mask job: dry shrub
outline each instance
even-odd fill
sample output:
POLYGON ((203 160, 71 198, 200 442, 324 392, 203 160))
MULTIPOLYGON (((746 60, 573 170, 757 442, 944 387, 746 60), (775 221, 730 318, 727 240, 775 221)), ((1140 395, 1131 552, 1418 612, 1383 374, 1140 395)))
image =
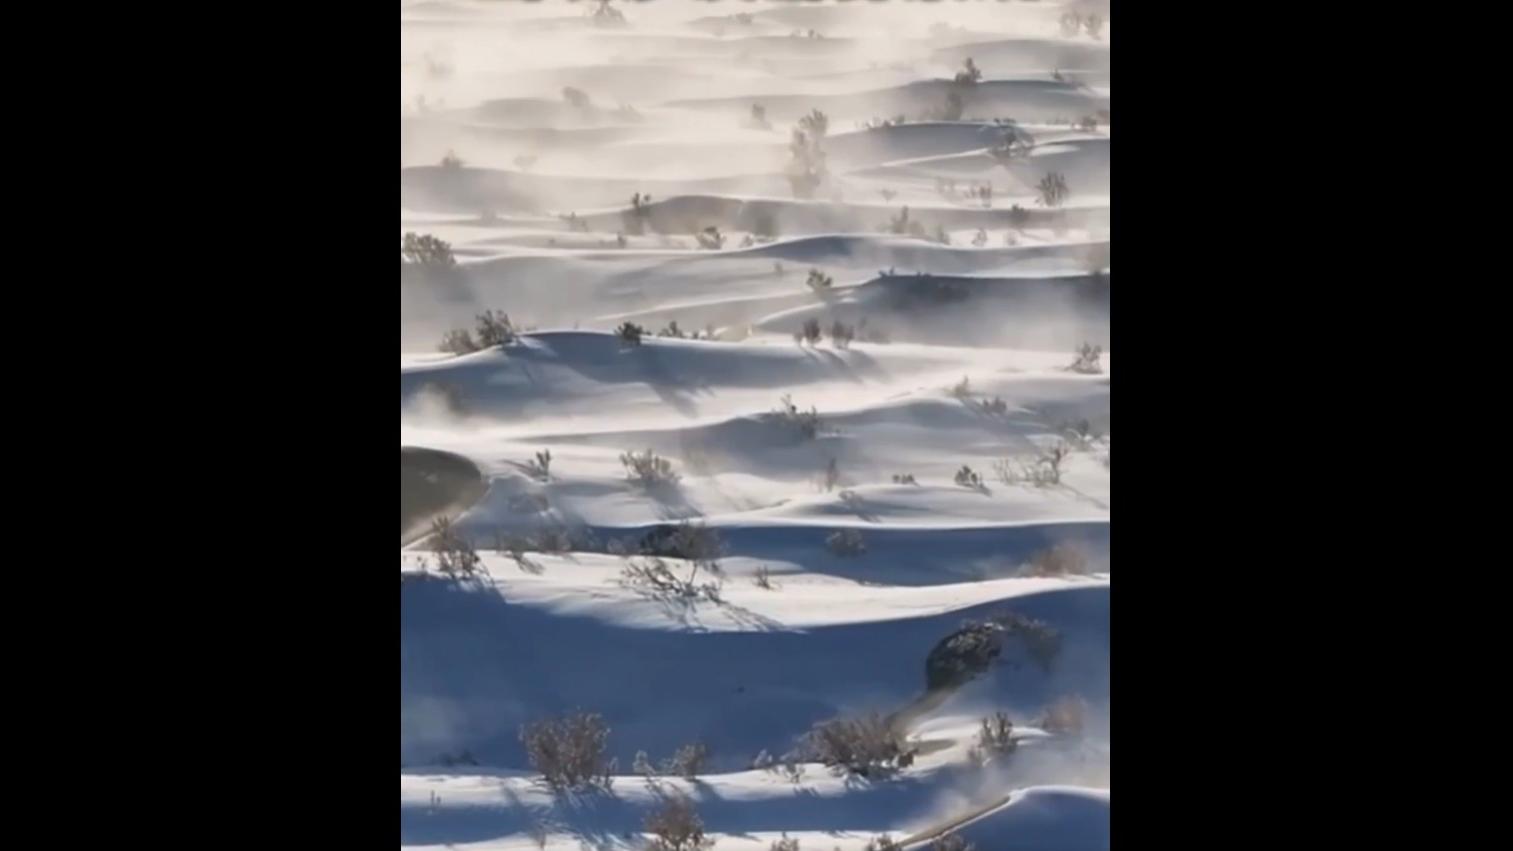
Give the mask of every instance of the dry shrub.
POLYGON ((610 788, 614 764, 606 758, 609 729, 598 714, 578 712, 559 718, 546 719, 522 727, 520 737, 532 767, 542 774, 544 780, 555 791, 610 788))
POLYGON ((881 777, 893 773, 907 761, 908 753, 887 719, 875 712, 850 718, 838 718, 816 725, 804 738, 803 749, 808 759, 864 777, 881 777))
POLYGON ((714 844, 705 837, 703 824, 692 802, 683 795, 675 793, 665 799, 660 807, 647 815, 644 821, 645 830, 653 837, 648 847, 654 851, 695 851, 714 844))

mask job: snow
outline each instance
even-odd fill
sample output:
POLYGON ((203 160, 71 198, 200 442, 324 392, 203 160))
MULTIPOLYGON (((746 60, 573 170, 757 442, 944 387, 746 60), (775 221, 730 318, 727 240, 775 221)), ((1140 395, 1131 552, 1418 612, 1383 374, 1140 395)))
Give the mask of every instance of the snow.
POLYGON ((524 849, 559 848, 643 848, 642 818, 673 791, 692 799, 717 849, 766 849, 785 833, 809 850, 859 849, 881 834, 917 849, 951 829, 985 850, 1089 851, 1108 848, 1110 143, 1106 112, 1090 132, 1071 123, 1108 109, 1109 38, 1062 37, 1059 3, 731 7, 620 3, 627 27, 595 27, 580 7, 425 0, 402 5, 401 229, 450 242, 459 266, 447 274, 405 268, 401 288, 401 847, 524 849), (918 755, 894 777, 865 780, 809 763, 798 780, 751 766, 758 753, 783 754, 816 722, 866 712, 897 713, 918 755), (517 736, 521 725, 579 709, 602 715, 619 768, 610 791, 553 795, 539 781, 517 736), (991 670, 955 690, 926 692, 925 656, 962 624, 1010 611, 1042 621, 1061 634, 1060 654, 1047 670, 1011 641, 991 670), (724 545, 717 576, 693 562, 667 557, 672 573, 720 583, 717 599, 669 597, 626 582, 624 548, 680 520, 714 529, 724 545), (793 123, 814 108, 828 113, 827 180, 813 199, 797 199, 784 173, 793 123), (509 344, 458 356, 436 351, 439 339, 487 310, 506 311, 522 333, 509 344), (480 573, 464 581, 439 576, 424 533, 440 517, 480 551, 480 573), (710 749, 698 778, 643 778, 628 769, 639 750, 658 760, 697 740, 710 749), (1014 719, 1015 753, 980 770, 969 759, 981 718, 1001 710, 1014 719), (649 449, 672 462, 679 481, 653 488, 627 480, 622 453, 649 449), (984 72, 958 121, 933 119, 967 56, 984 72), (1081 733, 1042 729, 1046 707, 1068 695, 1087 707, 1081 733), (1056 482, 1036 485, 999 474, 1035 465, 1058 444, 1070 447, 1056 482), (1006 167, 989 154, 1010 117, 1038 144, 1006 167), (1072 548, 1087 565, 1076 575, 1040 575, 1026 566, 1053 547, 1072 548), (504 542, 558 529, 572 536, 570 551, 505 553, 504 542), (813 436, 772 415, 785 401, 819 416, 813 436), (1046 206, 1038 183, 1060 173, 1071 191, 1059 210, 1046 206), (1102 346, 1097 372, 1070 370, 1081 343, 1102 346), (826 541, 840 531, 860 533, 864 553, 838 554, 826 541), (632 194, 647 195, 643 233, 630 232, 632 194), (647 329, 640 345, 627 345, 613 330, 627 320, 647 329), (822 326, 823 342, 801 345, 793 336, 811 319, 822 326), (698 248, 694 234, 714 226, 726 238, 719 249, 698 248), (893 227, 904 206, 930 239, 893 227), (831 339, 836 321, 858 329, 848 347, 831 339), (908 123, 864 130, 860 123, 901 113, 908 123), (654 336, 672 321, 701 339, 654 336), (589 110, 565 102, 569 85, 589 95, 589 110), (552 457, 547 477, 528 466, 542 449, 552 457), (769 128, 749 124, 754 103, 766 106, 769 128), (820 293, 807 285, 812 269, 832 282, 820 293), (979 485, 957 483, 964 465, 981 476, 979 485), (968 193, 987 183, 990 203, 968 193), (451 150, 463 167, 438 165, 451 150))

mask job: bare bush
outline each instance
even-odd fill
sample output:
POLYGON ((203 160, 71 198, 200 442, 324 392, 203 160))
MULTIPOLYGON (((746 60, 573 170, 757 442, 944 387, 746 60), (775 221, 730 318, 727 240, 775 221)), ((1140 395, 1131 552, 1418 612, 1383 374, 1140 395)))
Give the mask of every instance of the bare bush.
POLYGON ((641 454, 627 452, 620 454, 620 460, 626 471, 627 479, 646 487, 675 484, 680 478, 669 460, 657 455, 649 448, 641 454))
POLYGON ((863 851, 903 851, 902 846, 886 835, 880 835, 870 841, 863 851))
POLYGON ((887 719, 875 712, 850 718, 838 718, 818 724, 803 738, 803 749, 808 759, 861 776, 872 778, 886 776, 897 771, 908 753, 887 719))
POLYGON ((863 534, 857 529, 845 529, 833 533, 826 538, 826 547, 832 554, 842 557, 856 557, 865 553, 867 548, 863 534))
POLYGON ((882 228, 885 232, 898 235, 908 235, 925 239, 926 235, 923 225, 916 221, 911 220, 908 206, 904 205, 897 216, 891 218, 882 228))
POLYGON ((438 348, 442 351, 457 355, 472 353, 480 350, 480 346, 474 341, 469 331, 465 329, 457 329, 446 332, 438 348))
POLYGON ((708 747, 700 741, 679 748, 673 756, 663 761, 661 773, 666 776, 675 776, 690 780, 696 779, 703 771, 708 758, 708 747))
POLYGON ((552 458, 549 448, 535 453, 534 458, 526 464, 528 473, 534 477, 545 481, 550 479, 550 469, 552 458))
POLYGON ((971 57, 967 57, 964 62, 963 69, 955 74, 953 81, 954 85, 969 87, 974 86, 982 79, 982 72, 975 64, 971 57))
POLYGON ((443 169, 450 171, 460 170, 464 166, 464 161, 453 152, 449 150, 443 157, 440 164, 443 169))
POLYGON ((1017 749, 1017 741, 1012 737, 1013 723, 1005 713, 998 712, 991 716, 981 719, 976 745, 969 750, 969 757, 978 767, 1008 757, 1017 749))
POLYGON ((1075 736, 1081 733, 1085 724, 1086 706, 1082 700, 1074 696, 1065 696, 1055 700, 1048 706, 1039 722, 1039 726, 1045 731, 1054 735, 1075 736))
POLYGON ((812 199, 828 176, 826 157, 822 143, 828 129, 828 117, 817 109, 802 118, 792 133, 789 147, 790 159, 786 174, 795 197, 801 199, 812 199))
POLYGON ((955 483, 960 486, 980 491, 983 487, 981 476, 965 464, 961 469, 957 471, 954 477, 955 483))
POLYGON ((818 436, 821 428, 821 421, 816 410, 813 406, 807 411, 802 411, 793 402, 790 396, 785 394, 780 400, 779 408, 762 416, 764 420, 793 429, 802 439, 813 440, 818 436))
POLYGON ((478 342, 483 347, 494 347, 507 345, 516 341, 518 335, 506 313, 487 310, 484 313, 476 316, 478 342))
POLYGON ((1038 195, 1037 202, 1043 206, 1050 208, 1060 208, 1069 197, 1069 189, 1064 176, 1058 172, 1051 172, 1043 177, 1036 187, 1038 195))
POLYGON ((1078 548, 1066 543, 1061 543, 1035 553, 1027 564, 1024 572, 1029 576, 1042 577, 1059 577, 1090 574, 1091 569, 1084 553, 1078 548))
POLYGON ((983 399, 976 402, 975 406, 978 411, 986 415, 993 416, 1002 416, 1007 414, 1008 406, 1005 400, 997 396, 995 396, 990 399, 983 399))
POLYGON ((471 542, 457 530, 451 520, 443 517, 432 521, 427 545, 432 550, 436 571, 452 579, 473 577, 483 571, 482 562, 471 542))
POLYGON ((1101 363, 1102 347, 1085 342, 1078 348, 1075 361, 1067 369, 1074 372, 1085 374, 1101 374, 1103 370, 1101 363))
POLYGON ((1027 484, 1037 487, 1051 487, 1061 484, 1061 464, 1070 453, 1070 447, 1063 442, 1059 442, 1043 452, 1031 462, 1024 462, 1011 458, 994 461, 994 468, 1001 482, 1008 485, 1027 484))
POLYGON ((563 98, 571 107, 581 110, 586 110, 592 107, 591 99, 588 94, 579 89, 572 87, 565 87, 562 91, 563 98))
POLYGON ((982 247, 986 245, 988 241, 987 233, 985 229, 979 228, 971 243, 973 247, 982 247))
POLYGON ((800 845, 798 839, 787 837, 786 832, 784 832, 781 839, 772 841, 768 851, 800 851, 800 845))
POLYGON ((621 216, 625 232, 632 235, 643 235, 650 220, 650 205, 653 197, 638 192, 633 194, 630 208, 624 211, 621 216))
POLYGON ((1090 450, 1105 436, 1101 429, 1086 418, 1063 423, 1057 428, 1077 449, 1090 450))
POLYGON ((837 320, 830 327, 830 336, 832 344, 836 349, 847 350, 850 344, 856 337, 856 329, 837 320))
POLYGON ((973 394, 968 376, 964 376, 960 382, 952 386, 949 390, 950 394, 955 398, 965 401, 970 399, 973 394))
POLYGON ((647 847, 653 851, 696 851, 710 847, 714 843, 705 837, 703 824, 692 802, 683 795, 675 793, 664 799, 661 807, 645 816, 644 829, 654 837, 647 847))
POLYGON ((805 321, 799 331, 795 332, 795 340, 802 345, 806 343, 811 346, 817 345, 823 337, 823 331, 818 319, 811 318, 805 321))
POLYGON ((581 711, 558 718, 550 718, 521 727, 520 740, 524 746, 531 766, 540 773, 547 784, 556 791, 596 788, 609 789, 614 766, 607 758, 607 741, 610 730, 599 715, 581 711))
POLYGON ((770 569, 764 565, 757 569, 753 582, 756 586, 765 590, 775 590, 775 587, 771 580, 771 574, 770 569))
POLYGON ((702 523, 694 523, 684 520, 675 525, 663 525, 655 527, 644 535, 636 545, 637 552, 644 555, 678 558, 693 562, 713 573, 719 573, 717 561, 724 555, 725 545, 717 530, 702 523))
POLYGON ((451 270, 457 266, 450 244, 430 234, 423 235, 410 232, 402 236, 402 262, 428 270, 451 270))
POLYGON ((637 324, 627 321, 616 328, 615 333, 623 346, 640 346, 646 330, 637 324))
POLYGON ((811 269, 806 280, 806 285, 817 295, 823 295, 830 292, 834 282, 832 277, 824 274, 820 269, 811 269))
POLYGON ((917 485, 917 482, 913 474, 893 474, 892 479, 893 483, 900 484, 917 485))
POLYGON ((629 560, 622 569, 620 583, 627 587, 641 589, 658 598, 690 600, 705 599, 717 603, 721 602, 722 583, 716 578, 701 583, 697 581, 700 562, 687 562, 689 572, 686 577, 678 576, 662 557, 646 556, 629 560))
POLYGON ((767 118, 765 106, 758 103, 752 105, 747 126, 753 129, 771 130, 771 125, 767 118))

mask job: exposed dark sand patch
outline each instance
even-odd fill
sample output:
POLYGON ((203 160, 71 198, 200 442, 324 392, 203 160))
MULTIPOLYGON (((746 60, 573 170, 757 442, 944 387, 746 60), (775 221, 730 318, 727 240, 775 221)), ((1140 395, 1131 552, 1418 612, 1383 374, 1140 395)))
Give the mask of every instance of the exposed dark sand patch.
POLYGON ((467 459, 451 453, 415 447, 401 447, 401 547, 422 537, 433 520, 445 516, 455 516, 482 498, 487 488, 481 471, 467 459))

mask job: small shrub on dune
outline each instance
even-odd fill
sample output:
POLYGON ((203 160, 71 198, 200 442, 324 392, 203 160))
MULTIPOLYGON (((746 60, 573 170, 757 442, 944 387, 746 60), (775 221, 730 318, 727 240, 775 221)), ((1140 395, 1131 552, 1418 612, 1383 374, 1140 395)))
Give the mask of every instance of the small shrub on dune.
POLYGON ((645 556, 628 560, 622 569, 620 582, 627 587, 641 589, 660 599, 687 600, 705 599, 720 604, 722 584, 717 577, 702 583, 696 582, 700 566, 698 562, 688 562, 688 577, 678 576, 663 558, 656 556, 645 556))
POLYGON ((759 103, 752 105, 747 126, 752 129, 771 130, 771 125, 767 118, 765 106, 759 103))
POLYGON ((571 107, 581 110, 586 110, 592 107, 591 99, 586 93, 579 89, 572 87, 565 87, 562 91, 563 98, 571 107))
POLYGON ((851 718, 838 718, 818 724, 803 738, 803 749, 808 759, 848 773, 870 778, 884 777, 896 772, 907 760, 908 752, 887 719, 875 712, 851 718))
POLYGON ((549 448, 535 453, 533 459, 527 463, 527 471, 534 477, 544 481, 549 480, 552 457, 549 448))
POLYGON ((674 793, 663 800, 662 805, 644 818, 644 829, 653 837, 648 845, 649 851, 698 851, 712 846, 713 842, 705 837, 703 824, 692 802, 682 794, 674 793))
POLYGON ((483 571, 482 561, 470 541, 457 530, 448 518, 439 518, 432 522, 427 544, 432 551, 437 572, 452 579, 473 577, 483 571))
POLYGON ((979 228, 971 243, 975 247, 982 247, 986 245, 988 241, 987 233, 985 229, 979 228))
POLYGON ((1001 482, 1008 485, 1027 484, 1037 487, 1051 487, 1061 484, 1061 465, 1070 453, 1070 447, 1063 442, 1059 442, 1043 452, 1033 461, 1028 463, 1012 459, 1003 459, 994 462, 994 468, 1001 482))
POLYGON ((673 526, 660 526, 647 533, 638 544, 638 551, 645 555, 672 557, 694 562, 714 573, 718 572, 717 562, 724 554, 724 543, 716 530, 701 523, 692 523, 685 520, 673 526))
POLYGON ((903 851, 902 846, 884 834, 871 839, 863 851, 903 851))
POLYGON ((860 531, 853 529, 847 529, 834 532, 826 538, 826 548, 834 555, 841 557, 856 557, 865 553, 867 548, 864 537, 860 531))
POLYGON ((827 492, 833 491, 841 482, 841 478, 838 467, 838 463, 836 459, 832 458, 828 461, 825 471, 820 475, 819 484, 819 488, 827 492))
POLYGON ((856 338, 856 332, 854 326, 849 326, 837 320, 832 325, 830 329, 831 342, 834 347, 841 350, 848 350, 850 343, 856 338))
POLYGON ((676 320, 673 320, 660 331, 656 333, 658 337, 681 339, 688 337, 677 324, 676 320))
POLYGON ((898 484, 917 485, 917 482, 913 474, 893 474, 892 479, 893 483, 898 484))
POLYGON ((641 345, 645 329, 637 324, 627 321, 616 328, 615 333, 623 346, 632 347, 641 345))
POLYGON ((964 401, 969 400, 973 394, 968 376, 964 376, 961 381, 949 389, 950 394, 956 399, 964 401))
POLYGON ((954 75, 953 82, 955 85, 969 87, 974 86, 982 79, 982 72, 975 64, 971 57, 966 57, 963 68, 954 75))
POLYGON ((1005 713, 998 712, 991 716, 981 719, 976 745, 969 750, 969 759, 979 766, 1010 756, 1017 748, 1017 741, 1012 737, 1013 723, 1005 713))
POLYGON ((985 621, 969 621, 936 644, 926 658, 926 687, 932 691, 954 688, 969 682, 988 670, 1002 654, 1002 642, 1005 637, 1015 637, 1022 641, 1028 655, 1043 671, 1050 672, 1061 649, 1061 634, 1046 623, 1011 612, 1004 612, 985 621))
POLYGON ((637 235, 644 234, 646 224, 650 218, 650 205, 653 197, 648 194, 644 195, 638 192, 633 194, 630 208, 622 214, 622 219, 625 223, 627 232, 637 235))
POLYGON ((790 144, 790 160, 786 172, 794 197, 801 199, 811 199, 827 178, 826 155, 823 149, 822 142, 828 130, 828 117, 817 109, 800 119, 796 128, 792 132, 790 144))
POLYGON ((957 485, 975 490, 981 490, 983 487, 981 476, 966 464, 955 473, 954 480, 957 485))
POLYGON ((1080 549, 1069 544, 1061 543, 1035 553, 1026 566, 1025 573, 1030 576, 1041 577, 1060 577, 1089 574, 1091 570, 1086 557, 1080 549))
POLYGON ((1030 216, 1029 211, 1017 204, 1011 206, 1009 213, 1009 222, 1012 227, 1017 230, 1023 230, 1029 223, 1030 216))
POLYGON ((481 347, 474 341, 469 331, 465 329, 456 329, 445 333, 438 350, 456 355, 466 354, 479 351, 481 347))
POLYGON ((1075 361, 1067 369, 1073 372, 1084 374, 1101 374, 1103 370, 1101 363, 1102 347, 1088 343, 1083 343, 1077 350, 1075 361))
POLYGON ((775 590, 775 587, 771 580, 771 574, 770 569, 764 565, 757 569, 753 582, 756 586, 765 590, 775 590))
POLYGON ((811 269, 806 280, 806 285, 817 295, 823 295, 830 292, 834 282, 833 277, 826 275, 818 269, 811 269))
POLYGON ((1095 40, 1101 40, 1101 32, 1104 22, 1103 18, 1096 13, 1091 13, 1083 19, 1083 25, 1088 35, 1095 40))
POLYGON ((518 335, 508 315, 502 312, 497 313, 492 310, 488 310, 476 317, 477 338, 482 347, 494 347, 507 345, 515 342, 518 335))
POLYGON ((823 335, 823 331, 818 319, 810 319, 805 321, 801 328, 796 334, 797 339, 802 343, 806 343, 811 346, 817 345, 822 339, 823 335))
POLYGON ((678 748, 674 755, 663 762, 661 773, 666 776, 675 776, 690 780, 696 779, 703 771, 708 759, 708 748, 701 741, 678 748))
POLYGON ((1069 197, 1069 189, 1064 176, 1057 172, 1051 172, 1043 177, 1036 187, 1038 195, 1037 202, 1043 206, 1050 208, 1060 208, 1069 197))
POLYGON ((783 425, 794 429, 800 437, 809 440, 815 439, 818 435, 821 427, 821 421, 816 410, 813 406, 807 411, 802 411, 792 401, 791 396, 785 395, 781 398, 779 408, 763 416, 766 421, 783 425))
POLYGON ((578 712, 558 718, 545 719, 522 727, 519 735, 531 765, 554 791, 582 790, 594 788, 609 790, 614 764, 606 758, 609 729, 598 714, 578 712))
POLYGON ((649 448, 641 454, 626 452, 621 454, 620 460, 626 471, 627 479, 643 486, 671 485, 677 483, 680 477, 674 470, 672 464, 668 459, 658 456, 649 448))
POLYGON ((1089 450, 1104 437, 1102 430, 1086 418, 1080 420, 1065 422, 1057 430, 1062 434, 1075 446, 1080 449, 1089 450))
POLYGON ((457 266, 450 244, 432 235, 427 234, 423 235, 410 232, 402 236, 402 262, 428 270, 452 270, 457 266))
POLYGON ((769 848, 769 851, 800 851, 800 846, 799 841, 795 838, 790 838, 784 833, 781 839, 773 841, 769 848))
POLYGON ((448 151, 443 157, 440 164, 443 169, 450 171, 460 170, 465 162, 452 151, 448 151))
POLYGON ((1080 31, 1083 25, 1083 21, 1080 13, 1073 11, 1067 11, 1060 16, 1059 21, 1061 33, 1064 37, 1070 38, 1076 36, 1080 31))

